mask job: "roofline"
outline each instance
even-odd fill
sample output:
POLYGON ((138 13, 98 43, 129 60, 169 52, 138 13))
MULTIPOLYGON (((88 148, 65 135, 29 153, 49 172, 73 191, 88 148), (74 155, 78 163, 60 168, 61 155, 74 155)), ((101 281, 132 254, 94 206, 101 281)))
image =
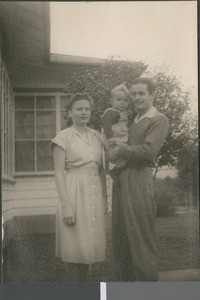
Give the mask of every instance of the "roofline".
POLYGON ((46 63, 62 64, 66 64, 77 65, 75 64, 82 65, 100 65, 106 62, 108 59, 97 58, 71 55, 64 54, 52 53, 50 51, 50 23, 50 3, 48 2, 43 2, 42 5, 42 12, 44 21, 45 45, 45 59, 46 63))
POLYGON ((106 60, 107 59, 96 58, 88 57, 78 56, 68 55, 60 54, 50 53, 50 62, 54 63, 65 64, 76 64, 89 65, 87 64, 94 65, 98 65, 103 64, 106 60))

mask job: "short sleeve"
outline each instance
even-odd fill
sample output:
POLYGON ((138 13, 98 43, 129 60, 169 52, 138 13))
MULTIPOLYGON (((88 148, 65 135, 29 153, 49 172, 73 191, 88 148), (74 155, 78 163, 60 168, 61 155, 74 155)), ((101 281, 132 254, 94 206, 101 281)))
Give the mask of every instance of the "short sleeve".
POLYGON ((66 134, 62 131, 60 132, 59 132, 51 142, 51 148, 53 151, 53 147, 56 145, 57 145, 63 149, 65 152, 67 147, 67 143, 66 134))

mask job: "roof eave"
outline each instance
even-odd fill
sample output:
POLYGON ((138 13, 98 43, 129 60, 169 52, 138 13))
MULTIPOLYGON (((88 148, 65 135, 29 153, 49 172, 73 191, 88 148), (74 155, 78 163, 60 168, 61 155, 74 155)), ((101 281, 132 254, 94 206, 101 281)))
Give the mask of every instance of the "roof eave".
POLYGON ((99 65, 103 64, 106 60, 105 59, 88 57, 78 56, 68 55, 60 54, 50 53, 50 61, 51 63, 62 64, 71 64, 94 65, 99 65))

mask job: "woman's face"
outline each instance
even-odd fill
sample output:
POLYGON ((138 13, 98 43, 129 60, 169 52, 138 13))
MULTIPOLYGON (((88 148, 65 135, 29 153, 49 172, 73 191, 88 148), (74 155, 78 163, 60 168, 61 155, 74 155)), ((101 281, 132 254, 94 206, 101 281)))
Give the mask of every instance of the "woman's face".
POLYGON ((69 111, 69 117, 73 119, 72 120, 73 124, 80 126, 85 126, 89 122, 91 114, 91 106, 89 101, 84 99, 76 101, 75 101, 72 106, 70 110, 69 111))

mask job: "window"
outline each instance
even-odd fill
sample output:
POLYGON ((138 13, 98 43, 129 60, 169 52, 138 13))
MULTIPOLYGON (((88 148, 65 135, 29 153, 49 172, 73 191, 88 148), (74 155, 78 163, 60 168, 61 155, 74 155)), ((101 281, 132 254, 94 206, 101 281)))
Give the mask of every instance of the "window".
POLYGON ((1 147, 2 155, 2 171, 3 179, 11 179, 12 181, 13 173, 13 95, 12 90, 6 69, 3 62, 1 56, 0 59, 0 89, 1 111, 1 143, 2 149, 1 147))
POLYGON ((52 154, 50 146, 51 141, 60 130, 66 128, 66 105, 70 95, 56 93, 58 94, 16 94, 15 97, 15 174, 51 174, 53 170, 53 163, 52 154))

